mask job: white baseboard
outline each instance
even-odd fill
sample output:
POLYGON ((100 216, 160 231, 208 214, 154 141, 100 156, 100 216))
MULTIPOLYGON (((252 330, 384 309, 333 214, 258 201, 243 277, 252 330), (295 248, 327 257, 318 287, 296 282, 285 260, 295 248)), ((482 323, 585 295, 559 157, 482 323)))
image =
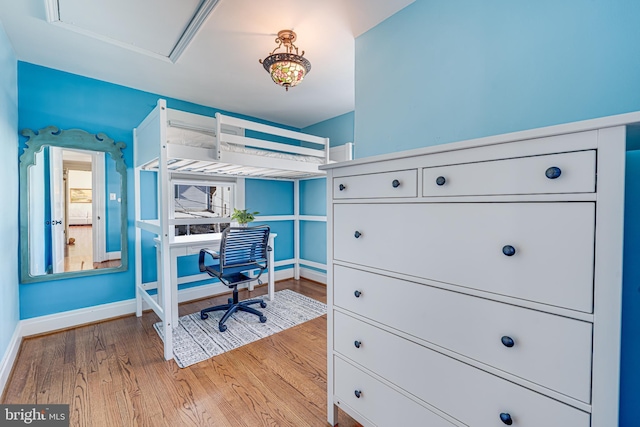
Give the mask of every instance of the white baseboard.
POLYGON ((302 267, 300 269, 300 276, 316 282, 318 282, 326 285, 327 281, 327 278, 326 273, 320 272, 315 270, 302 267))
POLYGON ((135 313, 136 303, 134 299, 105 304, 79 309, 21 320, 22 332, 23 337, 45 333, 77 326, 135 313))
MULTIPOLYGON (((21 337, 40 334, 100 321, 135 313, 136 309, 136 301, 133 299, 111 303, 37 317, 20 321, 21 331, 21 337)), ((178 303, 204 298, 221 293, 228 292, 229 288, 220 283, 205 285, 179 290, 178 295, 178 303)), ((293 269, 285 269, 274 272, 276 281, 293 277, 293 269)), ((149 308, 145 303, 143 309, 149 308)))
POLYGON ((8 380, 15 362, 19 351, 22 340, 21 322, 18 322, 16 326, 6 351, 0 363, 0 396, 3 394, 8 380))

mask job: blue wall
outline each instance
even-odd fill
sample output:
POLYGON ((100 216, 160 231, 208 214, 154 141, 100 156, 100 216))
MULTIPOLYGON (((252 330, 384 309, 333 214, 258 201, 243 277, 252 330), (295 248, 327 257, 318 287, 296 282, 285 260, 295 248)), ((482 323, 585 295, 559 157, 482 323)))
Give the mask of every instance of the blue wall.
POLYGON ((0 22, 0 145, 2 152, 0 159, 0 198, 3 202, 0 217, 0 233, 3 243, 0 250, 0 362, 4 358, 19 320, 18 285, 18 242, 19 238, 18 221, 19 190, 18 177, 18 102, 17 61, 11 45, 0 22))
POLYGON ((640 408, 637 403, 640 398, 640 369, 638 365, 640 358, 640 266, 638 259, 640 252, 640 190, 640 151, 627 152, 626 165, 624 261, 623 276, 622 324, 621 389, 620 416, 620 426, 637 426, 640 419, 640 408))
POLYGON ((333 118, 307 127, 302 129, 303 132, 318 136, 330 138, 330 145, 333 147, 341 145, 350 142, 354 142, 354 122, 355 112, 350 112, 333 118))
MULTIPOLYGON (((252 212, 257 211, 261 216, 294 215, 294 185, 292 181, 268 180, 245 179, 245 208, 252 212)), ((294 257, 294 224, 292 220, 263 222, 257 220, 251 225, 261 225, 265 224, 270 226, 271 232, 277 234, 274 244, 276 249, 274 256, 275 261, 290 259, 294 257)), ((288 268, 284 265, 276 269, 288 268)))
MULTIPOLYGON (((581 0, 521 2, 457 0, 419 0, 356 39, 356 98, 355 133, 357 158, 455 141, 640 110, 640 2, 627 0, 581 0)), ((620 427, 637 426, 640 419, 640 346, 638 340, 640 329, 640 269, 635 265, 640 254, 640 232, 637 225, 640 212, 640 161, 638 153, 633 152, 628 155, 622 338, 620 427)), ((638 146, 638 129, 632 129, 628 138, 630 147, 638 146)))
MULTIPOLYGON (((315 221, 301 221, 300 226, 301 243, 300 248, 300 255, 302 259, 326 264, 326 223, 315 221)), ((307 127, 301 131, 319 136, 325 136, 330 138, 330 145, 333 147, 342 145, 348 142, 354 142, 354 112, 350 112, 307 127)), ((300 181, 300 215, 326 216, 326 182, 324 178, 300 181)))
MULTIPOLYGON (((23 62, 18 62, 18 129, 39 129, 49 125, 54 125, 62 129, 79 128, 92 133, 103 132, 115 140, 125 142, 124 157, 127 168, 127 191, 129 195, 128 220, 129 270, 125 272, 20 285, 20 315, 23 319, 134 298, 134 207, 132 131, 155 106, 160 95, 148 93, 23 62)), ((293 255, 292 224, 277 224, 278 242, 276 246, 276 259, 285 259, 293 255)), ((177 109, 212 116, 219 110, 165 97, 169 108, 177 109)), ((256 209, 262 212, 275 211, 281 208, 281 203, 272 206, 262 201, 256 209)), ((145 278, 152 280, 155 275, 155 267, 144 270, 145 278)), ((2 156, 17 165, 18 150, 14 146, 15 156, 2 156)), ((4 186, 10 191, 17 191, 17 168, 13 178, 16 187, 4 186)), ((17 218, 9 224, 15 232, 18 223, 17 218)), ((252 201, 249 194, 246 201, 247 207, 252 208, 252 201)), ((11 135, 14 141, 16 133, 13 128, 11 135)), ((18 265, 14 257, 11 264, 18 265)), ((155 253, 151 261, 155 265, 155 253)), ((242 118, 252 118, 233 114, 242 118)))
POLYGON ((640 110, 640 2, 629 0, 546 0, 523 2, 456 0, 418 0, 356 39, 355 102, 355 122, 356 158, 467 139, 640 110))
MULTIPOLYGON (((316 262, 326 264, 327 246, 326 234, 327 236, 326 222, 314 221, 300 221, 300 228, 301 241, 300 248, 300 255, 302 259, 316 262)), ((315 178, 317 179, 300 180, 300 215, 326 216, 326 178, 315 178)))

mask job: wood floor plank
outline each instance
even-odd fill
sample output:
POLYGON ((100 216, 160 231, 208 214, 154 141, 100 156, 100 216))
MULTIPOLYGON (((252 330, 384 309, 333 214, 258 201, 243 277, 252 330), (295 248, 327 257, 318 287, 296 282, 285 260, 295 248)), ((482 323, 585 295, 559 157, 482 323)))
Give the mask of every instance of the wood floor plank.
MULTIPOLYGON (((322 316, 279 333, 183 369, 179 368, 174 361, 164 361, 162 341, 152 325, 160 320, 153 312, 147 310, 142 317, 128 316, 23 340, 12 374, 5 389, 2 403, 64 403, 70 405, 70 426, 144 426, 287 427, 325 427, 327 410, 326 377, 326 316, 322 316)), ((315 282, 291 279, 276 283, 276 290, 289 289, 326 303, 326 287, 315 282)), ((226 302, 228 294, 179 305, 180 315, 190 314, 210 306, 226 302)), ((240 290, 240 299, 257 298, 267 293, 267 286, 257 286, 254 291, 240 290)), ((340 427, 362 427, 340 410, 338 419, 340 427)))

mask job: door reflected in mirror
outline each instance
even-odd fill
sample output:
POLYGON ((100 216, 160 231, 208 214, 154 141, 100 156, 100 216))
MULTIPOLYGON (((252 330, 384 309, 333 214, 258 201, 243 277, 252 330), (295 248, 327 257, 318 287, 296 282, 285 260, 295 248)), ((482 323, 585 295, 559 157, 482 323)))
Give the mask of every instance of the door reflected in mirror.
POLYGON ((114 196, 111 200, 106 200, 107 176, 115 172, 115 161, 101 152, 46 146, 36 154, 36 163, 30 167, 30 187, 29 230, 31 252, 30 275, 48 274, 105 268, 116 268, 121 265, 119 207, 120 200, 114 196), (116 215, 116 221, 109 221, 109 213, 116 215), (118 233, 109 233, 109 227, 115 227, 118 233))
POLYGON ((21 184, 27 191, 21 190, 21 224, 22 282, 49 280, 53 278, 71 277, 125 270, 127 249, 126 232, 126 218, 125 167, 121 151, 124 143, 115 143, 103 134, 93 135, 79 130, 61 131, 49 126, 36 134, 29 130, 22 131, 30 138, 21 160, 21 184))

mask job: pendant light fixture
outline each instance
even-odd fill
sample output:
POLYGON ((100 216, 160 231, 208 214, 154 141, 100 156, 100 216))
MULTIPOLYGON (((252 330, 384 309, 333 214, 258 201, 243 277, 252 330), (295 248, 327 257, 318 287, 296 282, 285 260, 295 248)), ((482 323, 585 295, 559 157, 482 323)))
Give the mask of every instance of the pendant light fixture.
POLYGON ((298 52, 298 47, 293 44, 297 37, 295 32, 291 30, 283 30, 279 32, 276 40, 277 46, 264 60, 260 59, 259 61, 270 75, 273 81, 277 84, 284 87, 288 91, 289 87, 293 87, 300 83, 309 72, 311 68, 311 62, 303 57, 304 51, 300 55, 298 52), (275 53, 277 50, 284 47, 284 52, 275 53))

